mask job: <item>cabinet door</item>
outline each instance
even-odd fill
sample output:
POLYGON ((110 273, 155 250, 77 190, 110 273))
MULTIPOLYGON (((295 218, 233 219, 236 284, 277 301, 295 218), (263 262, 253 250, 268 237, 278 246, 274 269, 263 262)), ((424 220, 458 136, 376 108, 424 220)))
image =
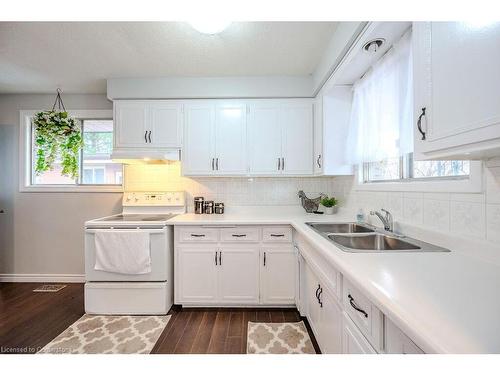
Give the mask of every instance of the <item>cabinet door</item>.
POLYGON ((306 308, 308 321, 311 326, 315 336, 319 336, 320 322, 320 305, 317 297, 320 287, 319 282, 316 276, 313 272, 311 268, 306 263, 305 268, 306 302, 306 308))
POLYGON ((394 324, 391 320, 386 317, 385 320, 385 352, 388 354, 424 354, 424 352, 407 336, 397 327, 394 324))
POLYGON ((320 302, 320 319, 317 340, 320 346, 322 353, 327 354, 338 354, 342 353, 342 311, 337 302, 334 294, 329 291, 322 285, 319 296, 320 302))
POLYGON ((216 174, 228 174, 232 175, 239 174, 245 174, 247 171, 246 132, 246 106, 242 104, 237 104, 233 105, 227 104, 217 105, 216 112, 215 132, 216 146, 216 174))
POLYGON ((174 102, 157 101, 159 102, 152 102, 149 107, 150 109, 150 117, 151 145, 157 147, 163 147, 168 148, 181 147, 182 131, 182 103, 174 102))
POLYGON ((250 173, 258 175, 275 175, 281 173, 281 146, 282 136, 281 125, 279 121, 279 104, 267 103, 269 104, 254 104, 250 106, 248 135, 249 133, 249 163, 250 173))
POLYGON ((148 109, 146 101, 114 101, 115 140, 115 148, 140 147, 149 147, 148 134, 149 129, 147 125, 148 119, 148 109))
POLYGON ((421 119, 421 128, 426 132, 424 141, 415 123, 414 141, 416 158, 424 159, 443 157, 465 156, 466 152, 479 153, 490 148, 499 147, 500 129, 500 62, 500 21, 482 25, 475 25, 465 22, 416 22, 413 27, 414 85, 415 106, 414 117, 416 123, 425 107, 425 115, 421 119), (496 143, 491 142, 496 138, 496 143))
POLYGON ((185 106, 184 141, 183 165, 182 165, 184 175, 209 175, 215 173, 215 155, 214 132, 215 110, 213 104, 189 104, 185 106))
POLYGON ((296 291, 296 273, 297 261, 295 252, 293 246, 282 246, 284 247, 271 248, 267 247, 262 250, 261 255, 261 289, 262 303, 267 304, 279 305, 284 304, 294 304, 296 291))
POLYGON ((292 175, 307 175, 313 173, 313 139, 312 104, 309 103, 305 104, 296 104, 284 105, 280 112, 280 122, 282 126, 282 137, 283 141, 282 146, 282 166, 283 174, 292 175))
POLYGON ((355 325, 347 315, 343 314, 342 327, 342 354, 375 354, 375 351, 361 333, 355 325))
POLYGON ((222 303, 240 303, 257 304, 259 301, 259 248, 224 247, 219 249, 220 253, 218 286, 219 292, 219 301, 222 303))
POLYGON ((323 95, 318 95, 314 103, 313 133, 314 139, 313 145, 314 149, 314 161, 313 159, 314 167, 314 175, 321 175, 323 171, 323 164, 324 160, 323 149, 323 95))
POLYGON ((186 303, 191 302, 195 303, 210 302, 215 302, 217 299, 217 275, 218 267, 215 260, 217 248, 209 248, 193 247, 191 248, 182 248, 178 249, 177 274, 177 280, 178 284, 177 295, 180 303, 186 303))

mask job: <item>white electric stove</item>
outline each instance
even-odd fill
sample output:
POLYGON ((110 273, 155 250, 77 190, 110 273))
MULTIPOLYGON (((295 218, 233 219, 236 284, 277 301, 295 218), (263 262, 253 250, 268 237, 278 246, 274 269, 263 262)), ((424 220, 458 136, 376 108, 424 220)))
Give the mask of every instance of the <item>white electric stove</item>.
POLYGON ((85 311, 89 314, 157 315, 167 313, 172 305, 173 301, 173 228, 168 224, 168 220, 176 215, 186 213, 185 192, 126 192, 122 198, 123 209, 121 214, 90 220, 85 223, 85 311), (126 274, 97 270, 95 268, 96 259, 95 234, 99 231, 112 232, 117 234, 133 231, 141 231, 149 234, 151 265, 151 272, 144 274, 126 274))

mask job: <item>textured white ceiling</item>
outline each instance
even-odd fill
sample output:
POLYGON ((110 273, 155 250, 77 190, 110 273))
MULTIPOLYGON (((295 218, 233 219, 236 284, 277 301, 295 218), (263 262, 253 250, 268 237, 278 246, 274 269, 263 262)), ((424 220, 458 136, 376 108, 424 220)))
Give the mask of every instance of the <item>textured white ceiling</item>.
POLYGON ((207 76, 297 75, 302 76, 312 74, 338 25, 334 22, 235 22, 221 34, 210 36, 199 33, 183 22, 128 23, 124 22, 20 23, 0 22, 0 93, 42 93, 53 92, 58 85, 67 93, 106 93, 106 78, 123 77, 207 76))

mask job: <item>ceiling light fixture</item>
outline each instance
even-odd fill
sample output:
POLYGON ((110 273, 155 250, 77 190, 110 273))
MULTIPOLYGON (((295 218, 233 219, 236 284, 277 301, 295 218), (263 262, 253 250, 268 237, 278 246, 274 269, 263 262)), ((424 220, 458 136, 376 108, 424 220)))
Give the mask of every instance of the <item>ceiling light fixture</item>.
POLYGON ((226 29, 232 22, 217 20, 202 20, 198 21, 188 22, 194 29, 203 34, 214 35, 220 33, 226 29))

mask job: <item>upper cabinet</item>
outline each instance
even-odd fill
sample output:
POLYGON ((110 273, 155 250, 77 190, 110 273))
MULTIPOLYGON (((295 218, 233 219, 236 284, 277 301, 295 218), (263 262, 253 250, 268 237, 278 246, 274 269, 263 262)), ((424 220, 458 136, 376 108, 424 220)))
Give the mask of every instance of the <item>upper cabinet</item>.
POLYGON ((183 108, 182 103, 175 101, 150 101, 123 100, 119 101, 114 101, 114 143, 113 158, 124 158, 159 157, 167 151, 174 149, 179 149, 182 145, 182 138, 183 108))
POLYGON ((414 83, 414 114, 415 126, 414 139, 415 157, 419 159, 479 159, 500 155, 500 48, 500 22, 478 25, 465 22, 415 22, 413 27, 414 83))
POLYGON ((249 103, 248 139, 249 153, 249 174, 254 175, 313 175, 313 108, 312 101, 308 99, 292 99, 290 100, 268 100, 256 101, 249 103))
POLYGON ((202 101, 185 105, 185 112, 183 162, 182 170, 184 175, 241 175, 247 173, 246 130, 246 107, 245 103, 226 101, 222 102, 212 101, 202 101))

